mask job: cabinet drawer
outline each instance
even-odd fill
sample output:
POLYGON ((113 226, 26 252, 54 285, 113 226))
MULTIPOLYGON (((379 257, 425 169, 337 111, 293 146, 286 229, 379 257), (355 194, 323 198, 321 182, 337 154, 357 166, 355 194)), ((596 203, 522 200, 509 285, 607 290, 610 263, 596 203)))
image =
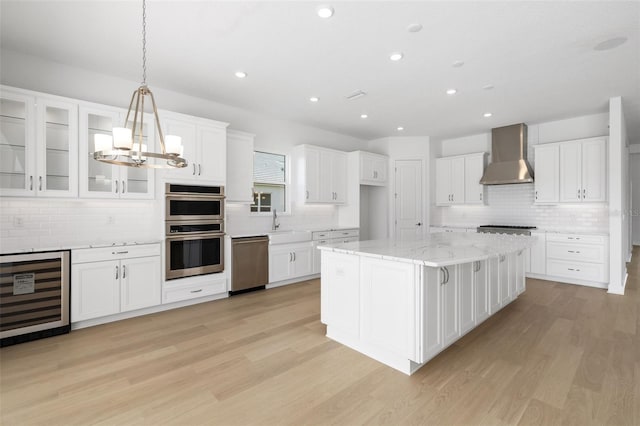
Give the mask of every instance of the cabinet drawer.
POLYGON ((352 242, 359 241, 359 237, 355 236, 356 237, 348 237, 336 240, 336 242, 347 243, 352 242))
POLYGON ((162 303, 168 303, 191 299, 218 294, 223 293, 227 291, 226 278, 212 281, 186 285, 181 285, 173 287, 166 286, 163 290, 163 298, 162 303))
POLYGON ((331 238, 331 236, 330 236, 332 231, 314 231, 312 234, 312 238, 314 241, 321 240, 325 240, 331 238))
POLYGON ((587 262, 604 263, 605 259, 605 249, 604 245, 590 244, 568 244, 556 242, 547 242, 547 256, 551 258, 574 261, 587 262))
POLYGON ((600 264, 576 262, 572 262, 552 259, 548 259, 547 264, 547 274, 553 276, 583 280, 588 281, 603 282, 607 282, 606 269, 604 265, 600 264))
POLYGON ((355 237, 359 236, 359 229, 347 229, 343 230, 339 230, 331 231, 330 238, 338 238, 342 239, 350 237, 355 237))
POLYGON ((72 264, 98 261, 113 260, 141 257, 154 256, 160 256, 161 252, 160 244, 145 244, 141 245, 114 246, 97 248, 78 249, 72 250, 72 264))
POLYGON ((557 242, 574 243, 602 244, 605 244, 607 240, 607 236, 589 235, 571 234, 567 234, 547 233, 547 241, 557 242))

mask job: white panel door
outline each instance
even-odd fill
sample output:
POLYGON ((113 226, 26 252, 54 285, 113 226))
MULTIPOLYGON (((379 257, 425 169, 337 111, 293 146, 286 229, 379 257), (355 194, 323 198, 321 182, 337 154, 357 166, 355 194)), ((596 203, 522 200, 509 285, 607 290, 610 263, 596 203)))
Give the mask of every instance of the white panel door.
POLYGON ((161 303, 161 286, 162 286, 160 274, 161 268, 160 256, 153 256, 123 260, 121 263, 121 311, 123 312, 162 304, 161 303))
POLYGON ((451 200, 452 204, 464 204, 465 200, 465 158, 455 158, 451 160, 451 176, 450 176, 452 188, 452 195, 451 200))
POLYGON ((475 262, 458 265, 459 301, 459 317, 461 334, 463 334, 475 327, 475 302, 474 275, 475 262))
POLYGON ((197 174, 199 178, 208 181, 207 183, 224 183, 226 175, 226 129, 218 127, 200 125, 197 130, 198 144, 201 150, 198 160, 199 164, 197 174))
POLYGON ((71 322, 75 322, 110 315, 120 312, 120 261, 111 261, 95 262, 72 265, 71 298, 71 322))
POLYGON ((304 246, 298 246, 292 251, 293 257, 292 267, 291 278, 299 277, 309 275, 313 273, 313 252, 314 248, 311 243, 308 243, 304 246))
POLYGON ((606 169, 607 160, 606 139, 595 139, 597 140, 586 141, 582 143, 582 171, 581 175, 582 185, 582 202, 602 202, 606 201, 606 169))
POLYGON ((291 274, 293 258, 293 254, 290 245, 286 244, 282 245, 269 246, 269 282, 271 283, 287 279, 291 277, 291 274))
POLYGON ((331 177, 333 196, 333 203, 345 203, 347 200, 346 196, 347 190, 347 181, 346 177, 347 171, 347 155, 343 153, 336 153, 338 152, 332 154, 331 167, 331 177))
MULTIPOLYGON (((192 179, 197 178, 199 160, 198 156, 199 154, 196 127, 195 123, 166 117, 163 117, 161 123, 164 128, 164 136, 171 135, 179 136, 182 138, 183 152, 183 156, 187 161, 187 167, 179 169, 166 170, 167 178, 187 178, 192 179)), ((159 149, 159 141, 158 146, 159 149)))
POLYGON ((321 279, 321 322, 330 327, 334 327, 342 332, 346 332, 357 338, 360 334, 360 257, 341 254, 336 254, 326 251, 322 251, 323 257, 321 279))
POLYGON ((533 246, 531 247, 530 252, 530 266, 529 271, 534 274, 546 275, 546 232, 534 232, 530 233, 532 237, 536 237, 537 239, 533 246))
POLYGON ((247 204, 253 203, 253 170, 254 148, 254 135, 242 133, 241 132, 229 131, 227 134, 227 174, 225 192, 226 198, 228 202, 237 202, 247 204))
POLYGON ((460 300, 459 289, 459 283, 457 277, 457 271, 455 266, 443 267, 445 274, 443 285, 442 296, 443 330, 443 339, 445 347, 456 340, 460 335, 459 298, 460 300))
POLYGON ((559 149, 557 145, 539 146, 535 148, 535 178, 534 182, 535 192, 535 202, 542 203, 557 203, 559 200, 559 149))
POLYGON ((582 188, 581 184, 582 176, 581 153, 581 142, 568 142, 560 144, 560 202, 580 202, 582 198, 582 188))
POLYGON ((465 185, 464 194, 464 199, 465 203, 481 204, 484 203, 484 185, 480 184, 479 182, 484 172, 484 154, 480 155, 469 156, 464 158, 465 165, 464 176, 465 185))
POLYGON ((474 263, 474 275, 475 303, 476 325, 488 318, 489 314, 489 304, 488 273, 488 261, 479 261, 474 263))
POLYGON ((422 220, 422 164, 421 160, 397 160, 395 164, 395 236, 401 239, 421 236, 423 227, 422 220))
POLYGON ((319 187, 319 201, 323 202, 332 203, 334 202, 334 190, 333 185, 334 179, 332 175, 334 171, 333 161, 334 157, 333 153, 330 151, 320 150, 319 154, 320 158, 319 181, 318 183, 319 187))
MULTIPOLYGON (((311 203, 320 202, 321 200, 321 195, 320 190, 323 176, 321 176, 320 150, 310 147, 306 147, 304 151, 305 177, 304 175, 305 183, 305 189, 304 200, 311 203)), ((323 185, 328 186, 328 181, 325 181, 323 185)))

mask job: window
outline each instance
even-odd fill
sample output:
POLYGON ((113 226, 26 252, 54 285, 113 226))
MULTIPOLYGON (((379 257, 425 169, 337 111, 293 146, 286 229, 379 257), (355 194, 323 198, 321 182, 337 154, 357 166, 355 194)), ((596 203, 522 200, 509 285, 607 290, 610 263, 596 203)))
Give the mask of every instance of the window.
POLYGON ((278 154, 254 151, 254 194, 253 203, 250 207, 250 212, 261 213, 269 213, 275 210, 282 212, 286 211, 286 156, 278 154))

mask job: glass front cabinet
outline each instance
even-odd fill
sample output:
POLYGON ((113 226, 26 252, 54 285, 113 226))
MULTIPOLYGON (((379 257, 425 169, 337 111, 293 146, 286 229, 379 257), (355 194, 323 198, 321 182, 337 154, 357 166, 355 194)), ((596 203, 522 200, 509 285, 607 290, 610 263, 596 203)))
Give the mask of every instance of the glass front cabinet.
POLYGON ((4 196, 28 196, 75 197, 78 193, 78 110, 76 104, 53 97, 37 97, 2 87, 0 91, 0 194, 4 196))
MULTIPOLYGON (((92 104, 81 104, 80 109, 80 196, 90 198, 115 198, 148 199, 154 198, 154 176, 153 169, 125 167, 97 161, 94 158, 94 135, 99 134, 111 135, 113 127, 121 127, 126 117, 126 111, 121 109, 92 104)), ((147 145, 147 150, 155 150, 155 128, 152 114, 145 114, 143 124, 143 144, 147 145)))

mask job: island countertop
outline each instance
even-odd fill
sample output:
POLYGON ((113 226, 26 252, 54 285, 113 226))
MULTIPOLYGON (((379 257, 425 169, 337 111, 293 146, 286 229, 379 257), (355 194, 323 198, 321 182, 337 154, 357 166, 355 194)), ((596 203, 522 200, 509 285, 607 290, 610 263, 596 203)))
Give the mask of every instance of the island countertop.
POLYGON ((512 235, 477 233, 436 233, 424 235, 424 237, 412 239, 388 239, 360 241, 338 244, 317 246, 322 250, 417 264, 432 267, 440 267, 483 260, 504 254, 527 249, 534 244, 536 237, 512 235))

